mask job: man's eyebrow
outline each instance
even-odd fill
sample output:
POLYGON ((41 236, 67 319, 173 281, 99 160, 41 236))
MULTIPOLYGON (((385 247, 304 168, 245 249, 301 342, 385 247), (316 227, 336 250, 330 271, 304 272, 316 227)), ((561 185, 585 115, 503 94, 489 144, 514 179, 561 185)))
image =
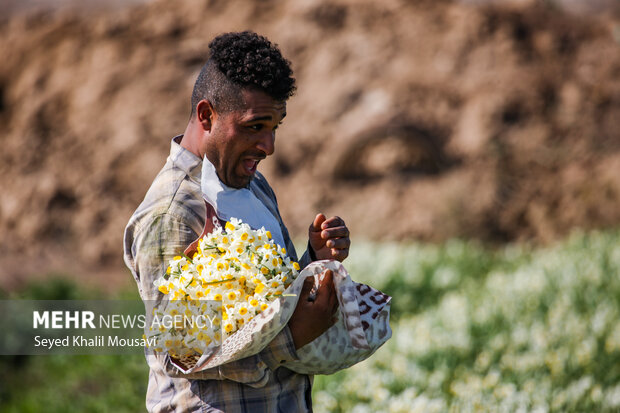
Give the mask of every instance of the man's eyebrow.
MULTIPOLYGON (((261 116, 249 119, 248 122, 253 122, 267 120, 265 121, 270 121, 274 118, 270 115, 264 115, 266 116, 261 116)), ((286 113, 283 113, 281 120, 282 120, 286 117, 286 113)))
POLYGON ((247 121, 250 122, 261 121, 265 120, 269 121, 272 120, 272 116, 270 115, 264 115, 266 116, 262 116, 251 118, 247 121))

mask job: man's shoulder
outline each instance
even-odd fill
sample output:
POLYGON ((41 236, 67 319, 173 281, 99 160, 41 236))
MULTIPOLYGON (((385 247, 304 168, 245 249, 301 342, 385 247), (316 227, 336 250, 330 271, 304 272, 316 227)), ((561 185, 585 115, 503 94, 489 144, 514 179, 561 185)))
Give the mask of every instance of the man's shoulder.
POLYGON ((184 222, 190 227, 198 230, 203 225, 205 208, 200 189, 200 183, 170 163, 166 163, 149 188, 143 200, 130 219, 128 227, 132 225, 138 228, 146 226, 160 216, 164 216, 184 222))

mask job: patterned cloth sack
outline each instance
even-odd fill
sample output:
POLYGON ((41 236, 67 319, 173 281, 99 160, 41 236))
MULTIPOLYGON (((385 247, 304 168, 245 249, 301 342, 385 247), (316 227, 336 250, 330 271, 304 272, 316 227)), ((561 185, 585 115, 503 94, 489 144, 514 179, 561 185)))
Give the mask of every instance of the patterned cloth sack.
MULTIPOLYGON (((322 276, 327 268, 333 271, 333 279, 339 303, 339 311, 337 323, 312 342, 297 350, 299 360, 287 363, 287 368, 302 374, 330 374, 355 364, 367 358, 372 354, 391 337, 391 329, 389 323, 390 297, 367 285, 354 282, 340 262, 329 260, 312 263, 302 271, 298 279, 304 279, 308 276, 314 276, 316 281, 322 276)), ((314 283, 318 286, 318 280, 314 283)))

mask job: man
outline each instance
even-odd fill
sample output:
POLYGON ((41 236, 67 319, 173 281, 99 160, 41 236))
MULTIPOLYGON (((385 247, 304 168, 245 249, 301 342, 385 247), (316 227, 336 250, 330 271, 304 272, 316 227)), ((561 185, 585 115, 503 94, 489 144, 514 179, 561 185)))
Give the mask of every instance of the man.
MULTIPOLYGON (((259 162, 274 152, 275 131, 286 115, 286 102, 295 90, 290 64, 266 38, 250 32, 223 34, 210 43, 210 57, 198 76, 192 96, 192 114, 184 134, 172 139, 170 156, 128 224, 124 239, 125 261, 134 276, 143 300, 162 300, 152 281, 165 272, 169 260, 178 255, 202 233, 206 211, 201 190, 203 162, 211 163, 217 175, 218 184, 227 190, 247 189, 262 202, 280 228, 288 254, 296 260, 295 250, 279 213, 275 196, 264 177, 256 170, 259 162)), ((201 372, 187 375, 181 374, 164 354, 147 354, 150 371, 146 405, 150 412, 220 411, 231 412, 286 412, 311 411, 311 377, 298 374, 286 368, 287 361, 296 360, 296 350, 315 339, 331 326, 337 305, 331 274, 327 274, 313 301, 309 299, 311 283, 305 284, 291 320, 269 345, 257 355, 201 372)), ((308 249, 299 262, 303 266, 316 259, 344 260, 348 255, 350 243, 348 229, 342 219, 318 214, 309 229, 308 249)))

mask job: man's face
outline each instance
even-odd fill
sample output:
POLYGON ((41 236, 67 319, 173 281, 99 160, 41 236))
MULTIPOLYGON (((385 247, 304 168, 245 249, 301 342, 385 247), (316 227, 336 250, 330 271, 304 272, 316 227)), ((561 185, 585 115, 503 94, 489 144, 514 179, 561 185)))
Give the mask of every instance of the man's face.
POLYGON ((234 110, 214 117, 210 139, 205 143, 204 152, 214 166, 221 181, 229 187, 240 188, 246 187, 254 176, 259 162, 274 152, 275 136, 275 131, 286 114, 286 103, 276 101, 263 92, 254 90, 243 90, 242 95, 244 103, 241 109, 234 110))

